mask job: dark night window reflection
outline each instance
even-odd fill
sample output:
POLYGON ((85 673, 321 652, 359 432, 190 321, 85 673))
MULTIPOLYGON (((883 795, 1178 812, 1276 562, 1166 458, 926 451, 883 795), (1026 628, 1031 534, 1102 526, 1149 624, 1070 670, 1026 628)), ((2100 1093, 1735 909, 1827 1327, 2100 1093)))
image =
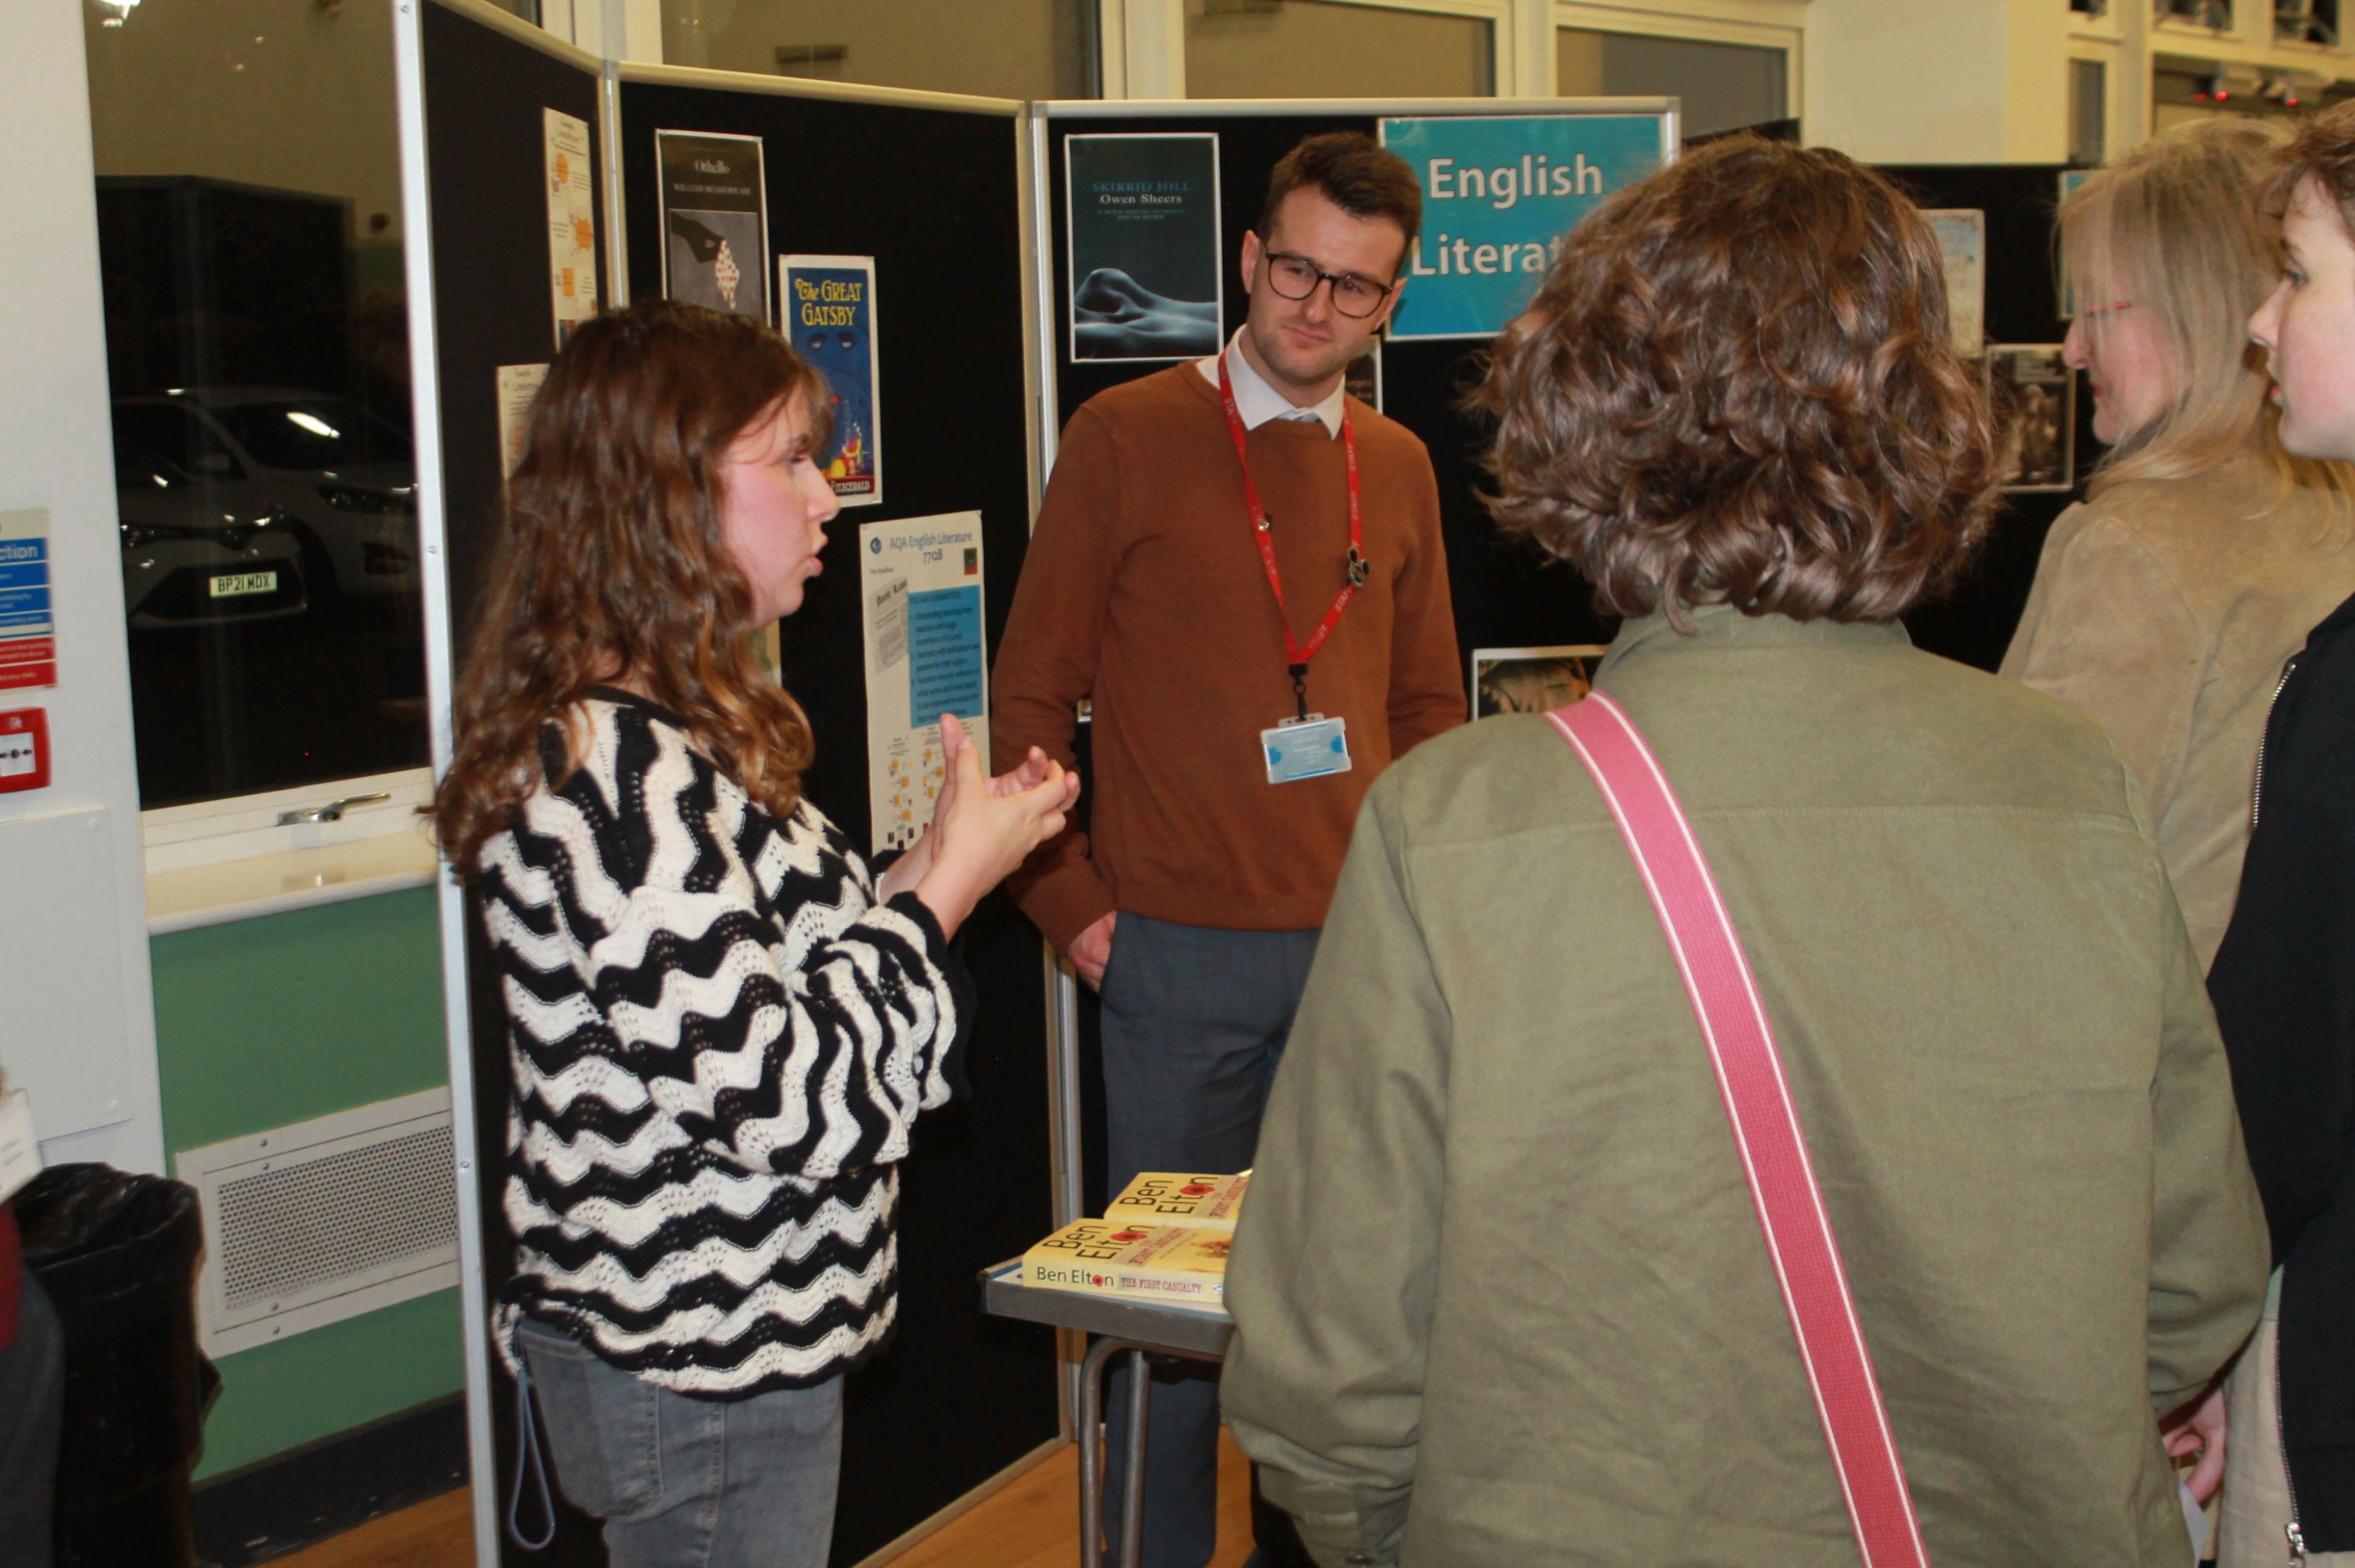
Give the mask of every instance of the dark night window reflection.
POLYGON ((428 763, 418 541, 389 30, 378 5, 293 13, 236 3, 86 13, 123 593, 142 801, 149 808, 311 785, 421 767, 428 763))

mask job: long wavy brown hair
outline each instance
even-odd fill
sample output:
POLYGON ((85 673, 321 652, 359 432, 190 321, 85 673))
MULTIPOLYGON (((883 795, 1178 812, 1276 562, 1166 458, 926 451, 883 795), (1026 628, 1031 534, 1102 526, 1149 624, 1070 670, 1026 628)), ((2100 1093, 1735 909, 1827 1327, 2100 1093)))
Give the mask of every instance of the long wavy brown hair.
POLYGON ((1800 619, 1887 620, 1951 581, 1987 528, 2005 466, 1977 372, 1951 346, 1941 251, 1921 214, 1888 180, 1839 154, 1742 136, 1713 144, 1608 198, 1571 232, 1529 308, 1501 335, 1472 404, 1498 421, 1487 463, 1496 488, 1487 504, 1503 530, 1529 535, 1585 572, 1603 608, 1624 616, 1716 603, 1800 619))
POLYGON ((510 827, 535 790, 560 785, 582 760, 588 737, 578 702, 590 686, 625 678, 680 718, 696 744, 773 815, 790 812, 813 753, 811 733, 799 704, 759 667, 751 654, 752 597, 720 531, 724 460, 734 442, 801 397, 822 450, 826 396, 823 380, 775 332, 751 319, 657 300, 602 315, 581 325, 558 357, 530 411, 524 454, 508 485, 504 523, 455 697, 455 753, 429 812, 444 854, 462 877, 475 872, 484 842, 510 827), (538 743, 551 720, 562 725, 567 758, 561 775, 547 777, 538 743))

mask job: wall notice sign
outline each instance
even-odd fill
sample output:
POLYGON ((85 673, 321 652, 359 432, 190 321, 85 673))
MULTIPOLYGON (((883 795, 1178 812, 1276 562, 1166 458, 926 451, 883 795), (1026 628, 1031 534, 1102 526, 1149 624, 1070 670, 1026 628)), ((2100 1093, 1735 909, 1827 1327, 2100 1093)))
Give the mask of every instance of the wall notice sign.
POLYGON ((0 713, 0 794, 44 788, 51 783, 51 763, 45 709, 30 709, 0 713))
POLYGON ((929 822, 944 771, 938 716, 949 711, 964 721, 988 773, 981 513, 970 512, 869 524, 859 528, 860 587, 865 639, 872 850, 901 848, 912 844, 929 822))
POLYGON ((1620 114, 1551 114, 1395 118, 1380 121, 1380 141, 1413 168, 1425 203, 1422 234, 1409 250, 1402 273, 1408 283, 1391 318, 1389 336, 1399 340, 1492 336, 1530 300, 1569 229, 1604 197, 1663 167, 1670 150, 1665 112, 1620 114))
POLYGON ((499 443, 503 478, 511 476, 522 457, 528 427, 528 413, 549 368, 547 363, 497 367, 496 375, 499 443))
POLYGON ((43 1169, 27 1091, 18 1090, 0 1097, 0 1201, 5 1201, 43 1169))
POLYGON ((56 647, 49 560, 49 513, 38 508, 0 512, 0 690, 51 687, 57 684, 56 647))
POLYGON ((585 120, 544 108, 544 148, 550 261, 550 283, 556 347, 561 347, 578 324, 595 316, 598 308, 594 188, 591 180, 591 131, 585 120))

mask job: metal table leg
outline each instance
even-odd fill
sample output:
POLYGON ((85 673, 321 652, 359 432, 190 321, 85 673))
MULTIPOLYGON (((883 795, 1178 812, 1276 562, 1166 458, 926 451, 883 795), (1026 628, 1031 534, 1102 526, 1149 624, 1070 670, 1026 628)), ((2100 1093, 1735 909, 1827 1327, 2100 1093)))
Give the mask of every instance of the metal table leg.
POLYGON ((1103 1537, 1101 1510, 1102 1454, 1099 1445, 1103 1402, 1102 1373, 1103 1365, 1114 1353, 1129 1347, 1114 1339, 1098 1339, 1092 1341, 1081 1370, 1079 1383, 1079 1408, 1075 1432, 1080 1449, 1080 1511, 1081 1568, 1098 1568, 1103 1537))
POLYGON ((1147 1413, 1151 1394, 1151 1378, 1145 1349, 1138 1348, 1131 1350, 1128 1362, 1131 1384, 1122 1510, 1119 1568, 1141 1568, 1141 1551, 1144 1473, 1146 1460, 1147 1413))

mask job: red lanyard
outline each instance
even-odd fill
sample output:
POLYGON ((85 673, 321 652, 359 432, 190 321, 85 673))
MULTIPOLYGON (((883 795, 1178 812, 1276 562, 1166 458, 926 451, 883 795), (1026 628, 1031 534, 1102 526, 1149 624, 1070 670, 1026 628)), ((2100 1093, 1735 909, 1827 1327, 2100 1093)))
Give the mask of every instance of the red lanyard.
POLYGON ((1367 581, 1368 569, 1362 554, 1362 530, 1359 465, 1351 424, 1345 403, 1340 422, 1348 481, 1349 546, 1345 582, 1305 644, 1296 640, 1290 624, 1270 530, 1272 521, 1261 500, 1248 466, 1247 434, 1234 395, 1225 354, 1219 359, 1219 389, 1240 464, 1255 541, 1284 627, 1288 662, 1302 720, 1306 718, 1305 678, 1307 666, 1328 638, 1357 591, 1367 581))

